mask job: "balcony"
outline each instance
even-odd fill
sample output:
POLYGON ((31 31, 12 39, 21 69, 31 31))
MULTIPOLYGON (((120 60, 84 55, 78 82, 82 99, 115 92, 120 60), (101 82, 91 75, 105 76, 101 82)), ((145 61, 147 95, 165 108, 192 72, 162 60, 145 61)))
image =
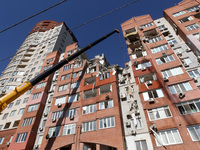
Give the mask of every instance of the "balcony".
POLYGON ((157 80, 156 75, 153 73, 149 74, 143 76, 140 76, 139 79, 140 84, 146 83, 148 85, 152 84, 152 80, 153 81, 157 80))
POLYGON ((137 51, 133 52, 131 56, 132 56, 132 59, 136 59, 142 57, 147 56, 147 52, 146 51, 142 51, 142 49, 138 49, 137 51))
POLYGON ((125 37, 128 41, 127 45, 129 42, 129 45, 133 43, 134 42, 138 41, 140 38, 138 33, 136 29, 137 28, 131 28, 133 29, 126 30, 125 33, 125 37))
POLYGON ((156 29, 152 29, 152 30, 145 31, 144 34, 145 38, 151 38, 159 35, 158 34, 158 33, 156 29))
POLYGON ((93 98, 91 97, 96 97, 97 94, 96 89, 92 89, 92 90, 85 91, 83 94, 84 99, 93 98))
POLYGON ((96 82, 96 76, 93 77, 85 79, 85 85, 88 85, 92 84, 96 82))
POLYGON ((100 93, 99 92, 100 95, 103 94, 107 93, 112 92, 112 88, 111 84, 107 84, 99 87, 99 91, 100 93))

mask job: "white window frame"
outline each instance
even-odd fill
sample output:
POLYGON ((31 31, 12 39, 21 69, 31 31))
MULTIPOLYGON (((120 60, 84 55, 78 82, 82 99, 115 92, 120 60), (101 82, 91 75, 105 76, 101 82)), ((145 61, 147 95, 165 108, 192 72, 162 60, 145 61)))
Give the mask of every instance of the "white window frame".
POLYGON ((55 105, 62 104, 64 104, 66 101, 66 96, 64 96, 56 98, 55 103, 55 105))
POLYGON ((103 129, 115 127, 115 117, 107 117, 105 118, 100 118, 99 121, 99 129, 103 129))
POLYGON ((99 110, 108 109, 109 108, 113 108, 114 106, 113 100, 111 99, 109 100, 107 100, 99 102, 99 110))
POLYGON ((154 98, 159 98, 164 97, 164 95, 161 88, 160 89, 156 89, 148 91, 142 93, 144 100, 145 101, 147 101, 151 98, 156 99, 154 98), (156 92, 158 97, 155 97, 154 92, 156 92), (149 93, 150 91, 150 94, 154 97, 150 97, 149 93))
POLYGON ((93 113, 97 111, 97 105, 95 104, 89 104, 91 105, 83 106, 82 109, 82 114, 86 114, 93 113))
POLYGON ((97 130, 97 123, 95 119, 94 121, 84 122, 82 124, 82 132, 86 132, 93 131, 97 130))
POLYGON ((63 130, 62 136, 63 135, 68 135, 75 134, 76 124, 66 124, 68 125, 64 125, 63 130))
POLYGON ((182 92, 184 92, 188 91, 193 90, 189 82, 185 82, 181 83, 168 86, 171 93, 174 94, 182 92), (182 89, 183 86, 185 89, 182 89), (176 89, 177 86, 178 89, 176 89))

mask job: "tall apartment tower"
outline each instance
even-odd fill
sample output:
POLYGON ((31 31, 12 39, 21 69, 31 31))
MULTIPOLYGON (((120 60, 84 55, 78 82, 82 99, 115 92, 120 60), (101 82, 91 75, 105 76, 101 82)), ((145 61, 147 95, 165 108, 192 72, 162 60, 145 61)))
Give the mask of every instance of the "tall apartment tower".
MULTIPOLYGON (((110 65, 103 54, 95 56, 94 59, 88 59, 85 53, 77 58, 50 75, 12 103, 3 111, 1 115, 0 148, 5 149, 48 149, 75 150, 79 149, 90 150, 124 150, 124 145, 123 130, 122 125, 120 103, 120 99, 118 93, 118 78, 117 73, 118 65, 110 65)), ((76 39, 64 23, 58 23, 50 20, 37 23, 7 67, 0 78, 2 94, 7 93, 17 85, 41 73, 61 60, 80 50, 76 39)))
POLYGON ((172 7, 165 10, 164 11, 164 16, 165 18, 170 24, 173 28, 176 33, 177 34, 183 39, 192 50, 196 56, 199 56, 200 54, 199 30, 200 22, 199 24, 200 14, 199 10, 200 6, 200 0, 183 0, 183 1, 172 7))
MULTIPOLYGON (((174 150, 181 149, 198 149, 198 143, 200 134, 199 131, 200 125, 199 127, 200 107, 200 91, 198 87, 199 78, 199 63, 197 57, 194 55, 192 47, 190 48, 174 30, 166 18, 161 18, 154 21, 149 15, 144 15, 142 16, 134 17, 125 22, 121 25, 128 49, 128 55, 129 53, 131 63, 129 65, 132 70, 135 82, 138 87, 138 91, 147 124, 148 131, 150 135, 154 150, 166 148, 174 150)), ((136 132, 136 136, 131 138, 135 141, 135 149, 141 149, 145 148, 152 149, 151 144, 149 146, 148 138, 143 137, 137 138, 140 134, 137 135, 137 129, 136 132)))
MULTIPOLYGON (((36 24, 23 43, 4 71, 3 72, 0 78, 0 91, 2 95, 14 89, 18 85, 38 75, 42 68, 43 70, 43 63, 45 59, 47 54, 54 52, 53 55, 57 54, 64 52, 66 46, 72 44, 76 42, 76 38, 74 36, 69 30, 65 23, 59 23, 54 21, 46 20, 40 22, 36 24)), ((4 149, 8 147, 12 141, 13 137, 17 131, 20 123, 23 117, 22 117, 29 100, 31 95, 32 89, 25 94, 20 97, 13 102, 9 104, 7 108, 1 113, 0 117, 1 121, 0 126, 0 148, 4 149)))

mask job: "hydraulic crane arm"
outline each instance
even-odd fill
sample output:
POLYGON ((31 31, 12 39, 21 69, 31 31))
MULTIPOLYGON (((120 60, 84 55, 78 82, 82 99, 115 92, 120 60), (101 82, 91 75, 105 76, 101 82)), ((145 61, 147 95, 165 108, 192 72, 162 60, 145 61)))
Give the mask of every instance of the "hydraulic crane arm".
POLYGON ((119 33, 119 32, 116 28, 115 30, 102 37, 90 44, 85 47, 79 51, 78 51, 70 56, 62 60, 50 68, 40 74, 34 78, 29 81, 27 81, 23 83, 16 87, 15 88, 14 90, 8 93, 2 97, 0 99, 0 112, 1 112, 5 109, 7 105, 16 99, 27 91, 29 90, 35 85, 47 77, 51 74, 55 72, 55 71, 59 69, 63 66, 68 63, 75 58, 80 55, 84 52, 91 48, 93 46, 94 46, 102 41, 108 37, 115 33, 119 33))

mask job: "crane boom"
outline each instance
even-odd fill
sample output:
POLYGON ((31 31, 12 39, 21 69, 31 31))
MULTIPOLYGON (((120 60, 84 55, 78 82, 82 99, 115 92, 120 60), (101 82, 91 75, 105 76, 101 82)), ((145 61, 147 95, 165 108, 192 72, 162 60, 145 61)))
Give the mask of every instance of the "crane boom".
POLYGON ((34 78, 29 81, 27 81, 23 83, 16 87, 15 88, 15 89, 1 97, 0 100, 0 112, 1 112, 5 109, 7 105, 16 99, 27 91, 29 90, 35 85, 47 77, 51 74, 55 72, 55 71, 59 69, 63 66, 68 63, 75 58, 82 54, 82 53, 86 51, 92 47, 99 43, 108 37, 115 33, 119 33, 119 30, 115 29, 115 30, 107 34, 95 41, 73 54, 66 58, 65 58, 50 68, 46 70, 34 78))

